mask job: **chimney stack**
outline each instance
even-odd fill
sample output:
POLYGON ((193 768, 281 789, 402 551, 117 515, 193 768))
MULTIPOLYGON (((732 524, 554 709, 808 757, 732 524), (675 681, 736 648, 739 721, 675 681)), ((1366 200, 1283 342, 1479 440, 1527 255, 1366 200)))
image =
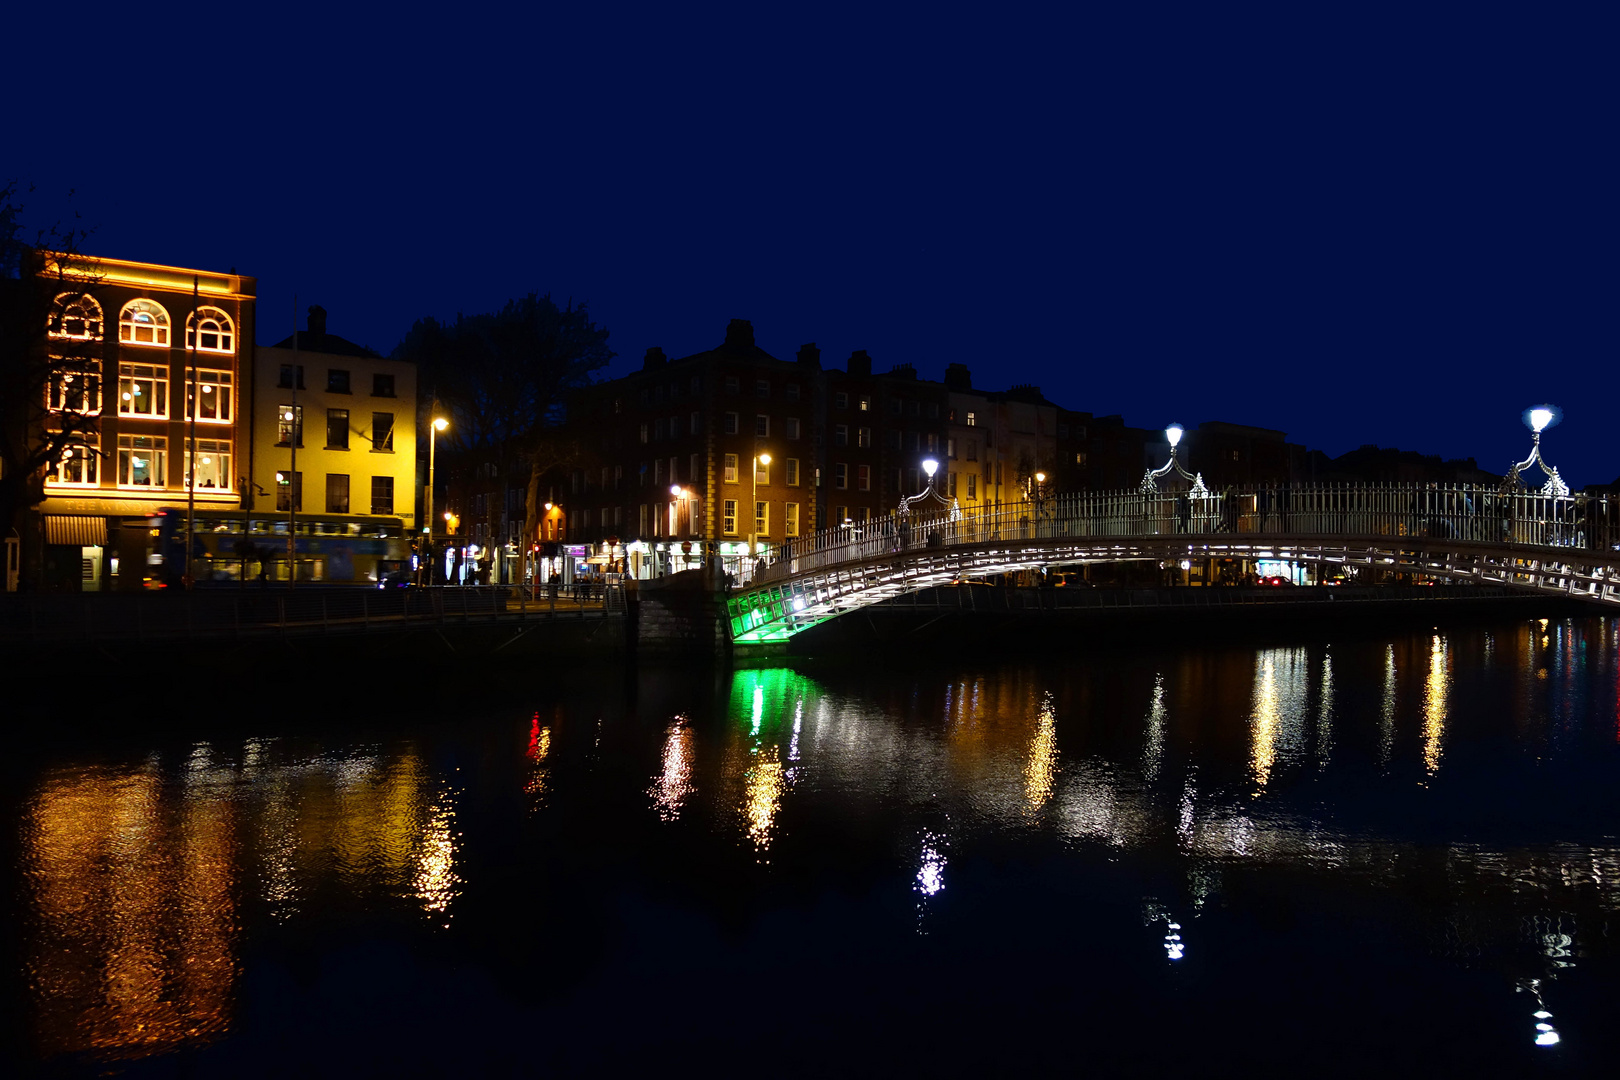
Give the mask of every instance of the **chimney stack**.
POLYGON ((866 350, 856 350, 850 355, 847 365, 847 373, 852 376, 871 376, 871 358, 866 350))
POLYGON ((949 389, 961 391, 972 390, 970 369, 966 365, 959 363, 952 363, 947 366, 944 377, 945 384, 949 389))
POLYGON ((821 368, 820 351, 815 343, 808 343, 800 347, 797 354, 797 360, 801 365, 818 370, 821 368))
POLYGON ((326 334, 326 325, 327 313, 323 306, 317 305, 311 305, 308 309, 307 316, 308 320, 307 325, 309 336, 318 344, 326 334))
POLYGON ((662 347, 654 346, 647 349, 644 356, 643 370, 651 370, 663 366, 668 362, 662 347))
POLYGON ((731 319, 726 332, 725 343, 726 347, 734 350, 749 349, 753 348, 755 344, 754 330, 749 320, 741 319, 731 319))

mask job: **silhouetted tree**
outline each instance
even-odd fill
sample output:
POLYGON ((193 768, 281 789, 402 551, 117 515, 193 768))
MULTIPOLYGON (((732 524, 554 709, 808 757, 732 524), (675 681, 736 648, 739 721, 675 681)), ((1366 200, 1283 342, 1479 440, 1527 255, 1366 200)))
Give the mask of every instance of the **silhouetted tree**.
POLYGON ((88 404, 87 392, 99 398, 104 391, 100 359, 105 326, 85 320, 74 305, 96 283, 92 277, 64 271, 64 257, 79 258, 79 247, 90 233, 77 223, 51 225, 26 238, 18 183, 10 180, 0 187, 0 533, 19 536, 22 543, 22 581, 37 584, 43 553, 39 525, 29 512, 43 501, 46 474, 61 461, 64 452, 98 429, 100 408, 50 408, 51 404, 88 404))

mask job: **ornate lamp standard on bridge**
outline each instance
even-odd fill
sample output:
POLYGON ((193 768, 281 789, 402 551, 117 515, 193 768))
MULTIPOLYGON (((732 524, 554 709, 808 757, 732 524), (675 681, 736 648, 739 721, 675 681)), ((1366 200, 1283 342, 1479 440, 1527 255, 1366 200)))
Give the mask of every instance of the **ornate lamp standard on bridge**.
POLYGON ((1164 431, 1170 447, 1170 459, 1158 469, 1146 471, 1140 488, 1145 495, 1158 492, 1158 480, 1174 472, 1192 483, 1192 487, 1189 493, 1192 497, 1207 497, 1209 493, 1200 474, 1189 473, 1178 461, 1177 450, 1185 430, 1179 423, 1171 423, 1164 431))
POLYGON ((1561 410, 1555 405, 1539 405, 1527 409, 1523 415, 1524 422, 1533 430, 1533 445, 1529 456, 1522 462, 1513 464, 1504 482, 1508 487, 1516 489, 1525 485, 1521 473, 1537 464, 1548 479, 1541 489, 1541 494, 1552 497, 1568 497, 1570 493, 1568 486, 1561 478, 1557 469, 1548 465, 1541 453, 1541 437, 1544 430, 1557 424, 1561 419, 1561 410))

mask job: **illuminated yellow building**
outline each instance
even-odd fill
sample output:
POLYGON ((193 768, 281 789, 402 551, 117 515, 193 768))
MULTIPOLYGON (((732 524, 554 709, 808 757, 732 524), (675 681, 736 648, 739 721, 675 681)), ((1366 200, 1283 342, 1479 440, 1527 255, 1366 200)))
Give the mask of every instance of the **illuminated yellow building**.
POLYGON ((147 568, 148 518, 163 508, 185 508, 192 474, 196 476, 195 505, 198 516, 238 510, 247 439, 241 391, 251 380, 256 282, 252 277, 113 259, 48 255, 36 272, 56 290, 45 343, 54 370, 44 389, 43 414, 46 430, 86 432, 69 443, 44 477, 43 523, 46 587, 63 590, 112 588, 115 573, 120 587, 140 588, 147 568))
MULTIPOLYGON (((384 358, 370 349, 327 332, 324 308, 311 306, 306 329, 280 342, 257 351, 253 414, 253 479, 258 513, 294 513, 298 542, 300 580, 370 581, 394 566, 378 563, 377 555, 398 562, 406 536, 418 526, 416 472, 417 371, 413 363, 384 358), (344 558, 337 549, 340 541, 352 547, 383 546, 369 558, 344 558)), ((286 579, 286 522, 275 522, 260 538, 277 552, 266 568, 271 578, 286 579)))

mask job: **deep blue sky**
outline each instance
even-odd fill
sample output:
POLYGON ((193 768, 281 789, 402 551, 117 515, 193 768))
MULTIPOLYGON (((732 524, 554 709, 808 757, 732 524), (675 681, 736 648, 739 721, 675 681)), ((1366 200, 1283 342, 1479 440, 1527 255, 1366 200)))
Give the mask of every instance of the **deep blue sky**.
POLYGON ((1275 427, 1333 455, 1367 442, 1478 459, 1496 472, 1529 448, 1520 410, 1544 399, 1563 405, 1566 421, 1548 435, 1548 457, 1577 485, 1620 477, 1613 427, 1617 379, 1617 77, 1610 15, 1566 9, 1339 5, 1113 5, 917 7, 752 4, 710 14, 600 5, 494 13, 483 5, 347 12, 339 5, 110 9, 81 5, 9 18, 8 83, 27 106, 5 119, 0 175, 34 181, 39 216, 72 202, 97 229, 91 252, 257 275, 261 343, 290 331, 293 295, 329 308, 332 331, 389 351, 418 316, 483 311, 530 290, 588 301, 628 371, 650 344, 678 356, 717 344, 730 317, 752 318, 762 345, 784 358, 814 340, 834 367, 856 347, 938 379, 949 362, 969 364, 979 387, 1034 381, 1055 401, 1147 426, 1218 419, 1275 427))

